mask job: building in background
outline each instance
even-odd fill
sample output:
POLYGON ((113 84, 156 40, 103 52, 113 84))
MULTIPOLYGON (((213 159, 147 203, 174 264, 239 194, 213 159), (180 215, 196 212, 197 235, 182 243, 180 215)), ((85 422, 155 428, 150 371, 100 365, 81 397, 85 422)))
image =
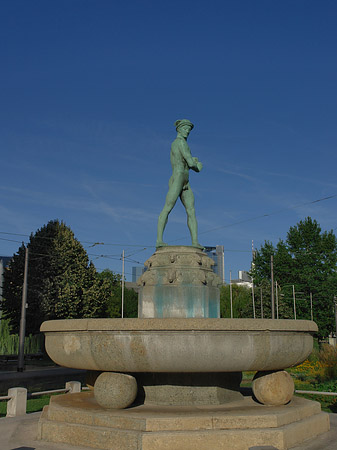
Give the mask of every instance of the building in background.
POLYGON ((241 271, 238 271, 238 279, 233 279, 232 278, 231 283, 249 288, 252 288, 253 284, 252 279, 247 271, 241 271))
POLYGON ((221 279, 224 284, 225 282, 225 277, 224 256, 224 246, 220 245, 215 245, 217 246, 213 247, 206 246, 204 250, 209 257, 213 259, 214 263, 213 270, 221 279))
POLYGON ((132 283, 136 283, 138 278, 145 272, 146 268, 145 266, 133 266, 132 269, 132 283))

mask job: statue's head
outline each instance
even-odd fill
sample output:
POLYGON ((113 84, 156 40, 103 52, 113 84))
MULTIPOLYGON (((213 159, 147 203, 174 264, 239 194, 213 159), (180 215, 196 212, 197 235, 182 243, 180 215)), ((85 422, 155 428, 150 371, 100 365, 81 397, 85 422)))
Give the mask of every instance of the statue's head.
POLYGON ((187 119, 183 119, 181 120, 177 120, 174 124, 176 128, 176 131, 184 137, 186 137, 188 136, 190 132, 194 127, 193 123, 191 122, 187 119))

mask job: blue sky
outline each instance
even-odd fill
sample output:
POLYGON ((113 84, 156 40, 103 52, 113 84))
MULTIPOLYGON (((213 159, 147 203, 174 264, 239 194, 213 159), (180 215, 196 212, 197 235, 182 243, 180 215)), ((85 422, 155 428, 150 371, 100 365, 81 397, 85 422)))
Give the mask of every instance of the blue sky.
MULTIPOLYGON (((291 0, 169 1, 46 0, 2 0, 0 4, 0 139, 1 161, 0 199, 0 255, 10 255, 17 251, 20 241, 52 219, 59 218, 70 226, 89 253, 97 268, 121 271, 120 253, 125 248, 127 280, 135 261, 142 263, 154 252, 157 219, 164 202, 171 170, 169 159, 170 146, 175 137, 174 120, 189 118, 196 125, 189 138, 191 152, 205 164, 201 173, 191 173, 190 182, 195 195, 200 242, 207 246, 219 244, 225 247, 225 277, 250 268, 252 239, 257 249, 266 241, 284 239, 289 228, 309 215, 318 221, 324 231, 337 228, 337 137, 336 114, 337 86, 337 4, 333 1, 291 0), (335 197, 315 203, 310 202, 330 196, 335 197)), ((184 208, 178 203, 170 215, 164 238, 171 244, 190 244, 184 208)))

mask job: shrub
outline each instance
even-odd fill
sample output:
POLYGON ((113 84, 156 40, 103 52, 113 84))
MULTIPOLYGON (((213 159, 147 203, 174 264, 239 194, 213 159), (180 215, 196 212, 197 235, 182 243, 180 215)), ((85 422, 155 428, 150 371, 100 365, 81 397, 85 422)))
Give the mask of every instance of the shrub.
POLYGON ((327 344, 323 344, 319 353, 318 358, 323 367, 323 373, 320 381, 324 381, 335 380, 337 377, 337 347, 327 344))

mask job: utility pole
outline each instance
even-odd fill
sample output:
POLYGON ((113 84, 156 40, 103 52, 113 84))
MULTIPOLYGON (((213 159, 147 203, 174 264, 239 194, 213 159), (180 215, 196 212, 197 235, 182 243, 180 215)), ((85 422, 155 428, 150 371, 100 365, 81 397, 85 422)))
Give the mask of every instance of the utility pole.
MULTIPOLYGON (((311 317, 312 322, 313 320, 313 305, 312 292, 310 292, 310 303, 311 317)), ((337 322, 336 323, 337 325, 337 322)))
POLYGON ((260 293, 261 309, 261 316, 262 320, 264 318, 263 309, 263 298, 262 287, 260 287, 260 293))
POLYGON ((253 316, 254 320, 256 318, 255 307, 255 303, 254 288, 254 282, 252 278, 252 298, 253 312, 253 316))
POLYGON ((122 319, 124 316, 124 267, 125 253, 123 249, 122 256, 122 297, 121 314, 122 319))
POLYGON ((294 318, 296 321, 296 304, 295 291, 295 287, 296 286, 292 285, 293 291, 293 296, 294 312, 294 318))
POLYGON ((230 273, 230 304, 231 314, 231 318, 233 318, 233 305, 232 290, 232 285, 231 270, 230 273))
POLYGON ((275 319, 275 308, 274 289, 274 278, 273 259, 273 255, 271 255, 271 263, 270 261, 271 269, 271 313, 272 319, 275 319))
POLYGON ((276 318, 279 319, 279 311, 278 296, 278 286, 277 281, 275 281, 276 297, 276 318))
POLYGON ((22 295, 21 316, 20 322, 19 343, 19 350, 17 372, 23 372, 24 368, 24 343, 25 339, 26 321, 26 308, 28 307, 27 302, 27 296, 28 280, 27 282, 28 274, 28 263, 29 255, 28 247, 25 248, 25 258, 24 275, 22 295))
MULTIPOLYGON (((254 285, 254 280, 252 276, 252 296, 253 312, 253 316, 254 320, 256 318, 255 305, 254 285)), ((252 270, 254 267, 254 256, 255 258, 254 249, 254 244, 252 239, 252 270)))
POLYGON ((337 348, 337 298, 335 295, 334 299, 335 313, 335 345, 337 348))

